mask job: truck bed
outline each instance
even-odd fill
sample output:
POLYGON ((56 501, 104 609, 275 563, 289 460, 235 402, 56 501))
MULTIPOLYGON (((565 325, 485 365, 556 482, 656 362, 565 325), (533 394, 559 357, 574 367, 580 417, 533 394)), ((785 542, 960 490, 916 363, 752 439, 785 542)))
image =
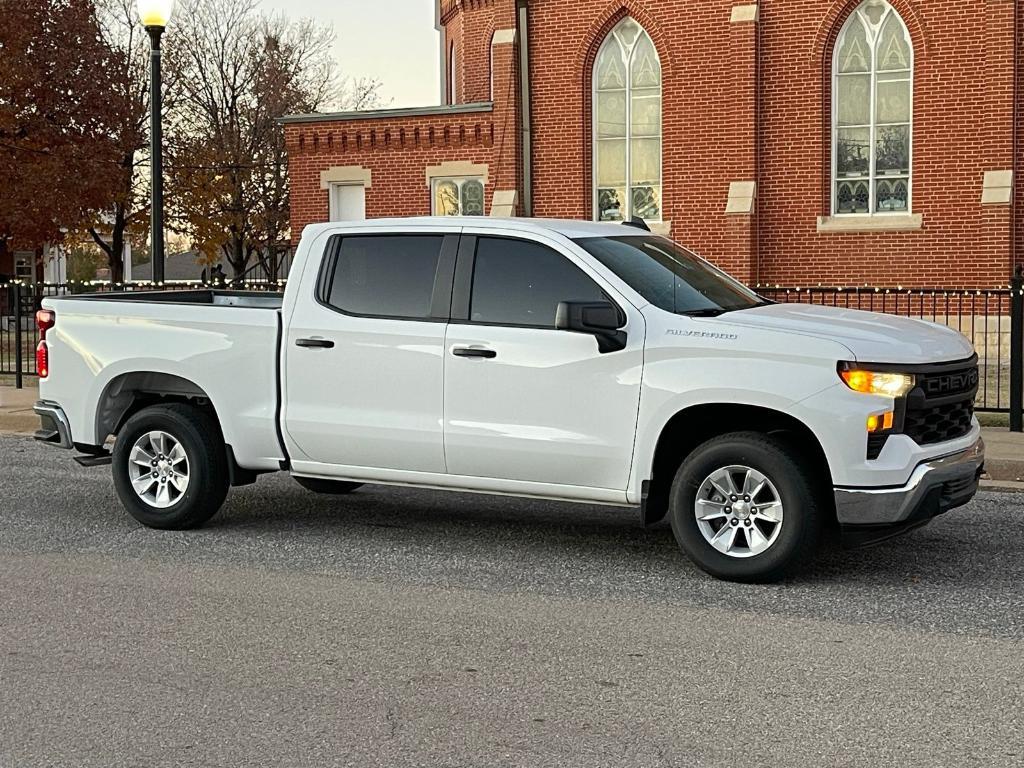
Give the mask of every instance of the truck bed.
POLYGON ((209 289, 195 289, 191 290, 166 290, 98 293, 61 297, 77 300, 112 302, 157 302, 165 304, 206 305, 240 307, 260 309, 280 309, 283 301, 283 292, 264 292, 209 289))
POLYGON ((45 298, 42 307, 56 311, 56 323, 47 335, 51 373, 45 383, 46 396, 63 404, 77 443, 101 445, 107 436, 99 426, 104 409, 128 377, 165 380, 168 391, 182 390, 201 393, 215 408, 227 443, 232 447, 240 464, 250 468, 277 468, 283 453, 277 434, 278 381, 277 374, 282 295, 252 292, 201 290, 112 293, 45 298))

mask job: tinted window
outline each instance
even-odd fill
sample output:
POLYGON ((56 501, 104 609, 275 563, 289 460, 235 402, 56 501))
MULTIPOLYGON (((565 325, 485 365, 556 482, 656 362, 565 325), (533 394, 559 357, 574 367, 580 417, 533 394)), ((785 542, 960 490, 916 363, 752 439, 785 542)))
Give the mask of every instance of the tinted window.
POLYGON ((764 303, 756 294, 721 271, 667 239, 655 236, 627 236, 583 238, 575 241, 654 305, 672 313, 716 313, 750 308, 764 303))
POLYGON ((355 314, 421 319, 430 317, 432 296, 444 236, 422 235, 402 236, 350 236, 342 239, 327 294, 327 303, 343 311, 355 314))
POLYGON ((599 287, 578 268, 562 255, 544 246, 526 241, 479 237, 475 263, 470 312, 470 319, 475 322, 545 327, 554 328, 557 304, 562 301, 607 301, 599 287))

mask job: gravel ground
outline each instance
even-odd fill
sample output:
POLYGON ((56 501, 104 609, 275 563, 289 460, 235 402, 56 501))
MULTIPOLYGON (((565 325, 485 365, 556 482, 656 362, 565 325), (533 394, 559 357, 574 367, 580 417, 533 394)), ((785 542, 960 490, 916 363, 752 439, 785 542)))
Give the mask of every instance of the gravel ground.
POLYGON ((872 550, 829 553, 809 574, 781 586, 742 586, 710 580, 682 558, 667 528, 642 531, 628 510, 376 487, 343 498, 313 496, 282 475, 233 491, 223 512, 202 530, 175 534, 140 528, 115 500, 108 468, 81 469, 64 453, 9 436, 0 440, 0 766, 312 765, 451 766, 738 766, 1018 765, 1023 762, 1024 494, 987 494, 925 528, 872 550))

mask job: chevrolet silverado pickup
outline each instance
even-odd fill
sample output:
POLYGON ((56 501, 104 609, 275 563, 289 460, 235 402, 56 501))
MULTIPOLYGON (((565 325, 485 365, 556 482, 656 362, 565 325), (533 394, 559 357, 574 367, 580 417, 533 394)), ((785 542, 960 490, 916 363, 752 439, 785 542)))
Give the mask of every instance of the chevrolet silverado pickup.
POLYGON ((390 484, 633 507, 647 526, 667 518, 680 548, 701 568, 720 579, 774 581, 807 564, 826 535, 868 544, 919 525, 973 498, 985 455, 973 403, 978 384, 977 358, 968 339, 944 326, 905 317, 768 301, 684 248, 637 225, 524 219, 424 218, 311 225, 304 231, 284 295, 208 290, 70 296, 45 299, 39 312, 40 440, 79 451, 82 464, 111 463, 117 495, 133 518, 155 529, 199 527, 220 509, 230 487, 254 482, 261 473, 285 471, 313 493, 347 494, 366 484, 390 484))

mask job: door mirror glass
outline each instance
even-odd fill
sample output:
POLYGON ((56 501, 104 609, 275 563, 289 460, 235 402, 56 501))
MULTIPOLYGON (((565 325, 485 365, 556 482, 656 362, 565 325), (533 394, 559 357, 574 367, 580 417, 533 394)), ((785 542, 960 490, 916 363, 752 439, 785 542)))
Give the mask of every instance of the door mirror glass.
POLYGON ((624 348, 626 343, 626 334, 621 329, 625 324, 626 320, 619 308, 608 302, 575 302, 563 301, 558 303, 555 324, 557 329, 594 335, 598 341, 599 351, 604 352, 618 351, 624 348))

